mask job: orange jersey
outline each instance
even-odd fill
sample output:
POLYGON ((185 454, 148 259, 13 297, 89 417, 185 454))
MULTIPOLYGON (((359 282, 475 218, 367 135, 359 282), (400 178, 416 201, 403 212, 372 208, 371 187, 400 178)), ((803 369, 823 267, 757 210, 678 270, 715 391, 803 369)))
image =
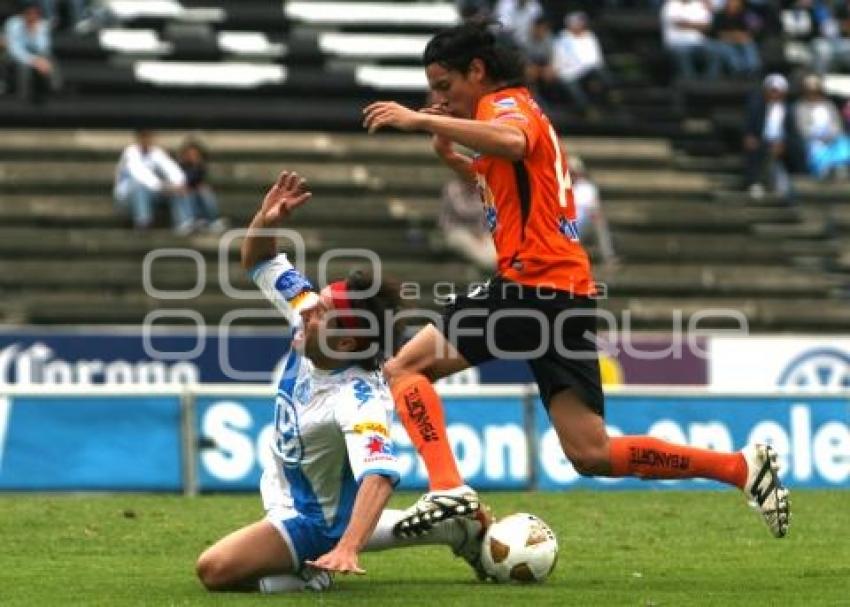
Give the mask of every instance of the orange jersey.
POLYGON ((527 140, 526 156, 523 160, 515 162, 499 157, 480 155, 474 159, 473 167, 485 207, 485 214, 498 254, 498 273, 509 280, 527 285, 546 286, 580 295, 593 295, 595 291, 588 257, 579 240, 576 218, 576 211, 566 159, 554 128, 524 86, 499 90, 480 99, 475 116, 475 120, 512 125, 522 130, 527 140))

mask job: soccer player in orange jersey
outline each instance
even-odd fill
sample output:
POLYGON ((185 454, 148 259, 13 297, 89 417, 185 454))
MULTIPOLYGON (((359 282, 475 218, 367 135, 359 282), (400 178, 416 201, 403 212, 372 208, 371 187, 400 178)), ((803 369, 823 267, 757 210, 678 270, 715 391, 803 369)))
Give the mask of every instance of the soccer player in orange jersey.
POLYGON ((530 364, 544 404, 564 452, 579 474, 615 477, 636 476, 649 479, 710 478, 739 487, 760 510, 775 537, 786 535, 790 518, 788 491, 780 483, 775 452, 767 445, 751 445, 734 454, 669 443, 651 436, 608 436, 604 421, 604 402, 594 333, 596 329, 594 289, 588 258, 579 241, 567 162, 554 129, 522 83, 522 61, 515 50, 499 42, 490 23, 467 23, 435 34, 425 49, 423 60, 434 105, 417 112, 393 102, 377 101, 364 109, 364 125, 371 134, 382 127, 431 133, 436 154, 461 177, 478 183, 498 255, 498 271, 486 287, 458 297, 447 307, 441 328, 426 326, 384 366, 400 418, 429 471, 430 490, 408 512, 395 529, 400 535, 426 532, 433 522, 449 517, 468 515, 479 507, 477 494, 463 483, 448 442, 441 402, 430 382, 494 358, 520 354, 530 364), (472 158, 455 151, 454 143, 476 152, 472 158))

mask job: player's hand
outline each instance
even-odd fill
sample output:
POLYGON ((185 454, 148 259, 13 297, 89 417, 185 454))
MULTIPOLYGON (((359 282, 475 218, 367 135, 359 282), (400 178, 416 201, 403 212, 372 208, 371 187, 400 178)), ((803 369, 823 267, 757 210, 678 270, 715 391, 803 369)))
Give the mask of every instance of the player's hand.
POLYGON ((392 127, 404 131, 413 131, 421 128, 423 116, 421 112, 412 110, 395 102, 375 102, 366 107, 363 111, 364 117, 363 125, 371 134, 383 127, 392 127))
POLYGON ((306 203, 312 195, 307 189, 305 180, 294 172, 282 171, 273 185, 266 194, 262 204, 261 210, 264 224, 273 225, 284 219, 295 209, 306 203))
POLYGON ((359 575, 363 575, 367 572, 359 566, 358 557, 358 553, 354 550, 337 545, 332 551, 325 554, 314 561, 305 561, 305 564, 314 568, 332 572, 346 574, 353 573, 359 575))

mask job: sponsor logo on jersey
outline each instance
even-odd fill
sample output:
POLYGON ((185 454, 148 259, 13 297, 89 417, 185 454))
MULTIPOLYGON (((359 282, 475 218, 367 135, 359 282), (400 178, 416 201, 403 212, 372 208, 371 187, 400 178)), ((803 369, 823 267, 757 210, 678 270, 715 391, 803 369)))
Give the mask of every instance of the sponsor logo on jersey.
POLYGON ((361 423, 355 424, 354 431, 359 434, 365 434, 369 433, 378 434, 385 437, 389 437, 389 432, 385 424, 378 422, 365 422, 361 423))
POLYGON ((353 388, 355 397, 358 401, 360 406, 366 404, 373 396, 373 388, 364 380, 360 378, 354 381, 353 388))
POLYGON ((516 100, 512 97, 507 97, 500 99, 496 100, 492 103, 498 108, 502 108, 509 109, 517 108, 517 104, 516 100))
POLYGON ((579 233, 577 221, 568 219, 562 215, 559 219, 559 231, 566 237, 572 241, 579 241, 579 233))
POLYGON ((491 205, 486 205, 484 208, 484 212, 486 223, 488 228, 491 233, 495 232, 498 226, 498 217, 497 212, 495 207, 491 205))
POLYGON ((296 384, 294 392, 294 400, 301 404, 306 404, 310 399, 312 395, 312 388, 310 380, 305 380, 296 384))
POLYGON ((283 296, 286 300, 291 300, 300 294, 305 291, 311 290, 313 287, 309 280, 308 280, 295 269, 293 268, 285 271, 278 277, 275 283, 275 287, 283 296))

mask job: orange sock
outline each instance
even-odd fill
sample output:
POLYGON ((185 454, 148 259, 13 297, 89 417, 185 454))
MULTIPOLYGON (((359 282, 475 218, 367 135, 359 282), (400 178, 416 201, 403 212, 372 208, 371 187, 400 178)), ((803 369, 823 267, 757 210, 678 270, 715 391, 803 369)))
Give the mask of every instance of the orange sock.
POLYGON ((429 485, 431 490, 451 489, 465 484, 460 474, 447 436, 442 403, 431 383, 423 374, 412 374, 397 381, 392 388, 396 409, 400 419, 418 452, 424 460, 429 476, 429 485))
POLYGON ((615 477, 634 476, 651 479, 708 478, 743 488, 747 477, 747 466, 743 456, 739 453, 726 453, 672 443, 648 436, 625 436, 610 438, 611 475, 615 477))

